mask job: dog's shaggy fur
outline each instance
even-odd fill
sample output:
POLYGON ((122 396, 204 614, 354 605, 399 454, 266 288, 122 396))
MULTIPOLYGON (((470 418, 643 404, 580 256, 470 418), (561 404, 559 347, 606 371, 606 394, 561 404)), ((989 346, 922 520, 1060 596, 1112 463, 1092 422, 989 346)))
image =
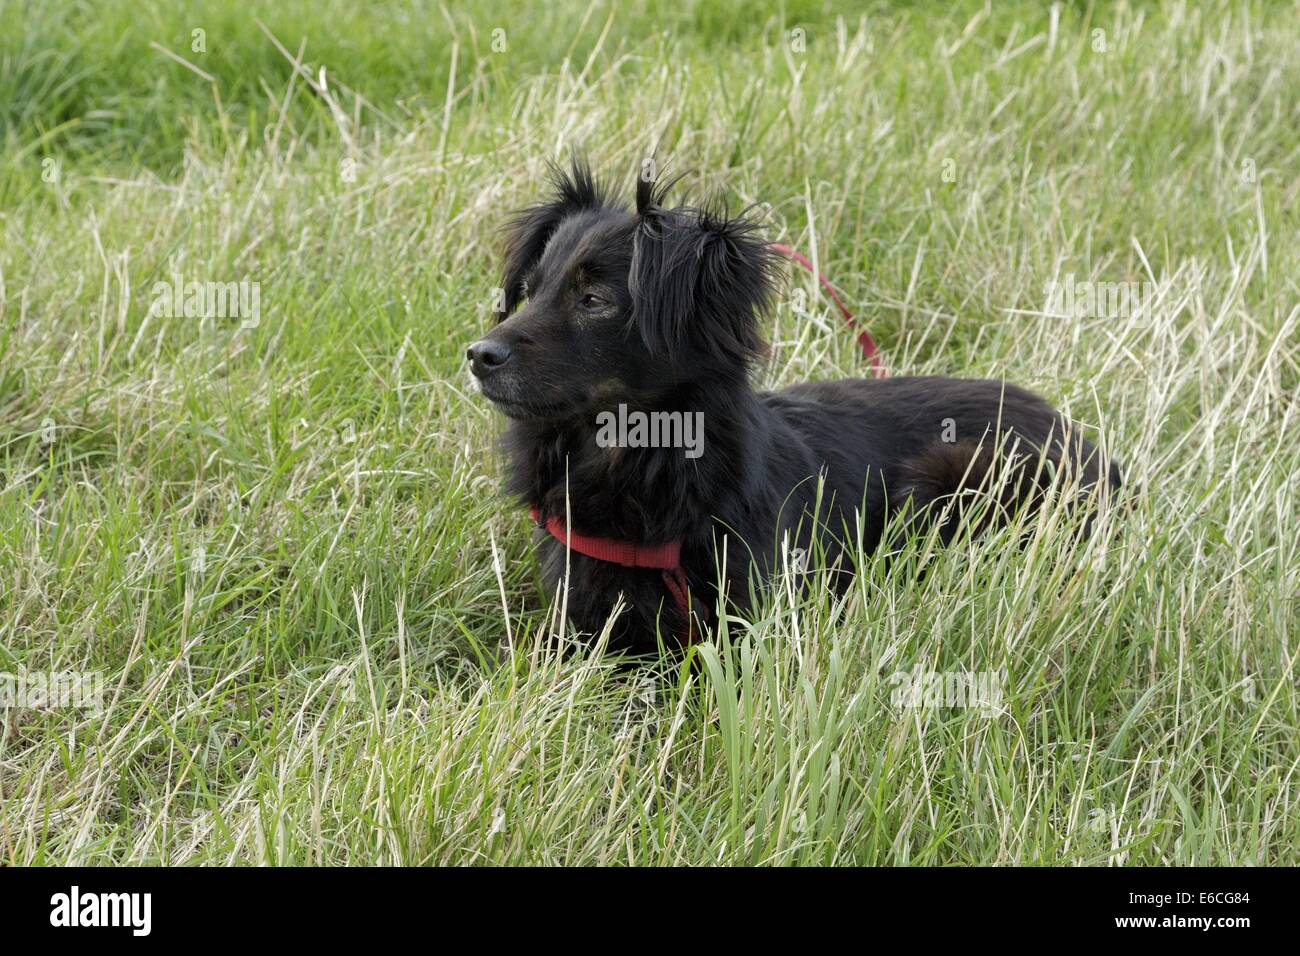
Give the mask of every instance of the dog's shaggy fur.
MULTIPOLYGON (((724 599, 743 607, 776 567, 782 546, 819 554, 831 566, 848 567, 860 514, 866 551, 878 547, 891 516, 908 532, 938 521, 945 542, 955 533, 972 493, 994 488, 1000 497, 977 511, 985 522, 1038 503, 1050 483, 1067 476, 1085 491, 1103 479, 1094 447, 1041 398, 1004 382, 921 377, 805 383, 771 394, 751 388, 750 369, 766 349, 758 327, 773 298, 782 263, 749 222, 702 209, 663 206, 663 190, 639 181, 634 212, 622 207, 576 161, 569 173, 555 172, 555 196, 518 214, 510 224, 505 260, 503 321, 468 353, 483 392, 511 419, 506 436, 510 493, 549 516, 568 514, 575 532, 649 545, 680 539, 694 608, 705 617, 724 599), (704 454, 689 459, 680 448, 606 448, 597 446, 597 414, 623 404, 636 411, 703 412, 704 454)), ((643 652, 686 628, 657 570, 629 568, 571 553, 568 611, 580 633, 599 634, 621 594, 629 608, 613 625, 610 648, 643 652)), ((566 547, 541 530, 536 536, 546 581, 554 593, 564 579, 566 547)), ((1119 471, 1111 465, 1105 479, 1117 488, 1119 471)))

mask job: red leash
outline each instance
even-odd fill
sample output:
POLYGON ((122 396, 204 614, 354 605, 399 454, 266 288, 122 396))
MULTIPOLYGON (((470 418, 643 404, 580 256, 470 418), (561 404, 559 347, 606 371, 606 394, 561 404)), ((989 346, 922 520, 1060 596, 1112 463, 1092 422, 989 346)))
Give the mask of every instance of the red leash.
POLYGON ((878 346, 869 332, 859 327, 855 318, 841 300, 836 290, 824 274, 816 270, 810 259, 791 247, 780 243, 770 243, 770 248, 787 256, 815 275, 850 327, 860 331, 857 340, 864 357, 871 366, 873 378, 885 378, 887 374, 878 346))
MULTIPOLYGON (((684 647, 693 643, 697 636, 693 626, 687 578, 681 563, 681 539, 651 546, 581 534, 570 530, 559 516, 550 516, 543 523, 539 507, 534 506, 529 509, 534 522, 571 550, 589 557, 627 567, 660 570, 664 585, 687 624, 685 632, 676 635, 684 647)), ((884 378, 887 374, 877 345, 869 332, 861 328, 825 275, 815 269, 811 261, 792 247, 772 242, 770 248, 789 257, 815 275, 834 303, 849 326, 859 331, 857 340, 864 357, 870 364, 873 377, 884 378)))

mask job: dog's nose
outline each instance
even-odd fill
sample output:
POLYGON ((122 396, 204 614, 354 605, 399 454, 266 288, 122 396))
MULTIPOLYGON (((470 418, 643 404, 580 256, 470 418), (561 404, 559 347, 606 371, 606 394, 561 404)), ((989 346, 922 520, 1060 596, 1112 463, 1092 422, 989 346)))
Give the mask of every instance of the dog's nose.
POLYGON ((497 340, 485 339, 476 342, 469 346, 466 353, 474 375, 480 378, 487 376, 507 363, 511 357, 512 353, 510 346, 497 340))

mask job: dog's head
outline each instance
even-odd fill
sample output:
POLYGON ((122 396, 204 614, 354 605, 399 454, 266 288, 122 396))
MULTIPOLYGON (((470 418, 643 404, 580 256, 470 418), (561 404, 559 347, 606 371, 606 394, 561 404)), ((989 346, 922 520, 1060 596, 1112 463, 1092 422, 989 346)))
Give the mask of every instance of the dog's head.
POLYGON ((758 323, 773 297, 777 258, 757 235, 752 222, 693 207, 663 208, 664 190, 639 180, 635 212, 623 208, 595 182, 585 164, 575 160, 569 173, 554 172, 554 196, 517 214, 509 224, 499 323, 486 337, 470 345, 467 355, 484 394, 509 416, 529 420, 567 420, 619 403, 645 408, 660 406, 685 386, 744 381, 753 360, 765 350, 758 323))

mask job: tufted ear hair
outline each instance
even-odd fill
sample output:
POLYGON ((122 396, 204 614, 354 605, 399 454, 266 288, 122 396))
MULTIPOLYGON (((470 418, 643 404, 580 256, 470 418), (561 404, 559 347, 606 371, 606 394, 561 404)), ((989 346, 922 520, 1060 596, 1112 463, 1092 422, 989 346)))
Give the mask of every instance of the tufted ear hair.
POLYGON ((609 197, 604 187, 595 180, 585 159, 575 156, 567 173, 555 163, 550 163, 550 180, 554 193, 549 200, 526 207, 515 213, 506 225, 505 260, 502 282, 504 295, 499 319, 505 319, 516 309, 524 297, 524 283, 529 273, 541 257, 551 236, 564 218, 575 211, 602 207, 607 204, 609 197))
POLYGON ((629 285, 632 302, 632 318, 649 349, 671 353, 685 346, 715 369, 745 368, 767 349, 759 331, 759 319, 769 310, 779 274, 779 258, 757 233, 757 225, 742 217, 730 218, 714 210, 685 207, 669 210, 660 208, 663 191, 643 182, 637 188, 638 225, 635 231, 629 285))

